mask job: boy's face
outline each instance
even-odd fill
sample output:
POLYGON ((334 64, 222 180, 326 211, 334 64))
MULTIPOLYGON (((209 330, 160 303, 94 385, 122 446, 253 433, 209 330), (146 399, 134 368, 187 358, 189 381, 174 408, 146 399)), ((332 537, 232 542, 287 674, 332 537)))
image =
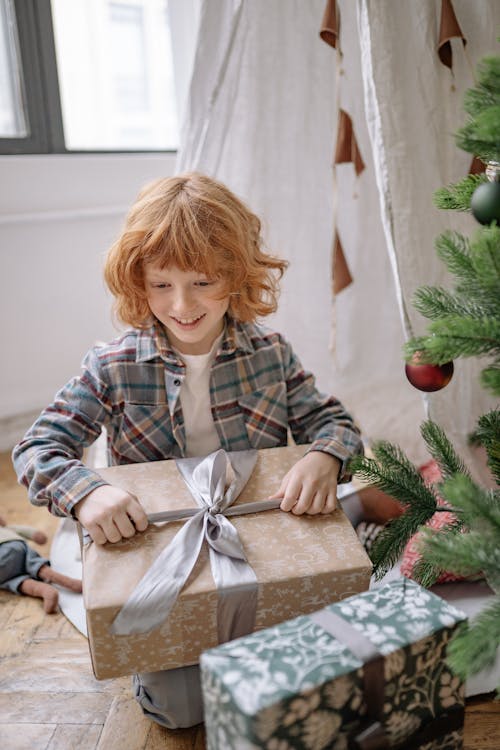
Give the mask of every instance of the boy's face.
POLYGON ((147 300, 152 313, 166 327, 170 343, 179 351, 186 354, 201 354, 209 352, 214 341, 223 330, 225 314, 229 305, 229 296, 219 300, 214 298, 222 289, 222 281, 210 279, 203 274, 193 271, 183 271, 174 266, 163 269, 153 263, 144 265, 144 278, 147 300))

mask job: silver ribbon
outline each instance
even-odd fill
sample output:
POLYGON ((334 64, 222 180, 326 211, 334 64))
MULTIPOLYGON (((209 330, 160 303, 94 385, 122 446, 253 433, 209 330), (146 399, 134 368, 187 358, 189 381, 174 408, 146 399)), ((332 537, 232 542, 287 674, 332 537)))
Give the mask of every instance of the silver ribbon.
POLYGON ((170 511, 149 516, 149 520, 178 520, 190 516, 182 527, 142 578, 112 623, 111 632, 118 635, 150 632, 167 619, 198 558, 204 540, 208 543, 212 574, 219 593, 218 608, 218 638, 221 643, 252 631, 254 626, 257 598, 257 578, 248 562, 236 529, 226 517, 232 509, 235 514, 256 512, 279 507, 280 500, 249 503, 230 509, 250 477, 256 464, 257 454, 255 450, 235 452, 228 455, 224 450, 219 450, 204 458, 177 459, 176 464, 199 508, 186 511, 170 511))

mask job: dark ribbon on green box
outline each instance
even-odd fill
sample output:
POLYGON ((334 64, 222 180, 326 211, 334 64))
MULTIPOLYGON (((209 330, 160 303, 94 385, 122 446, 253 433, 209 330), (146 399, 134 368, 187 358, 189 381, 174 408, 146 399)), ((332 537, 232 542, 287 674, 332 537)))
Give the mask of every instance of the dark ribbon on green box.
POLYGON ((443 737, 450 732, 458 730, 463 726, 464 710, 462 706, 436 717, 416 734, 397 745, 392 745, 383 725, 383 712, 385 685, 384 670, 384 656, 368 638, 340 615, 328 609, 323 609, 310 615, 309 618, 332 636, 345 645, 363 665, 363 688, 369 723, 349 738, 349 750, 404 750, 417 750, 424 744, 443 737))
POLYGON ((390 747, 389 740, 382 725, 384 694, 384 657, 375 645, 349 622, 336 613, 325 608, 309 615, 310 619, 347 647, 363 664, 363 677, 364 695, 370 724, 356 735, 353 747, 362 750, 385 750, 390 747))

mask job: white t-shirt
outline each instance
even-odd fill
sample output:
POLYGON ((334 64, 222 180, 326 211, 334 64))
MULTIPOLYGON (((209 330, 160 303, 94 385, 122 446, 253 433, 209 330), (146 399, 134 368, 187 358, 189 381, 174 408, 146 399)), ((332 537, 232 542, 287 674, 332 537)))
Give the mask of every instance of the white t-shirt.
POLYGON ((180 394, 181 405, 184 418, 186 441, 186 457, 204 456, 220 448, 220 440, 216 430, 211 411, 210 396, 210 379, 211 365, 223 338, 223 333, 216 339, 209 353, 198 355, 189 355, 179 352, 178 353, 186 365, 185 375, 180 394))

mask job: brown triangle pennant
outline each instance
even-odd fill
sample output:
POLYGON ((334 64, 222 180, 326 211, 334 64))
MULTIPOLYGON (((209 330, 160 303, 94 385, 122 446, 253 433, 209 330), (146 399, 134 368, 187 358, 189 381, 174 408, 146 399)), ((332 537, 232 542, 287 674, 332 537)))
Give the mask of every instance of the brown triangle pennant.
POLYGON ((321 39, 334 48, 336 48, 339 36, 340 24, 340 18, 336 0, 327 0, 320 29, 319 35, 321 39))
POLYGON ((451 0, 442 0, 441 9, 441 17, 437 52, 441 62, 451 70, 453 62, 452 57, 452 49, 450 41, 453 38, 460 38, 465 48, 467 41, 463 34, 457 19, 451 0))
POLYGON ((351 118, 344 110, 340 109, 337 133, 337 137, 334 160, 334 164, 350 162, 354 164, 355 170, 358 177, 365 167, 356 139, 351 118))
POLYGON ((333 249, 332 272, 332 287, 334 296, 350 285, 353 281, 345 256, 337 231, 335 234, 333 249))

